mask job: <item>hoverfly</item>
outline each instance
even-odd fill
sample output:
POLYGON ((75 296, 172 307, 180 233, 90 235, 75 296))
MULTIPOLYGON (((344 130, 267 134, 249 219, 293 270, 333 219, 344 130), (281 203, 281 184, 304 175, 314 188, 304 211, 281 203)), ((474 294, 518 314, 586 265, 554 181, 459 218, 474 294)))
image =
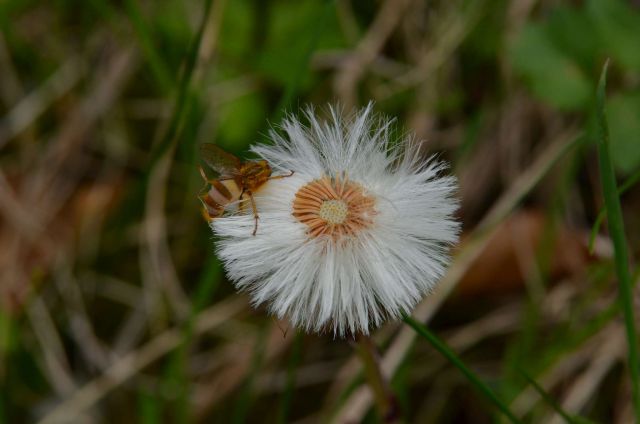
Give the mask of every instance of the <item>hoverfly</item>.
POLYGON ((205 143, 200 146, 200 151, 203 161, 214 171, 219 175, 217 179, 209 179, 203 169, 199 168, 202 177, 206 184, 199 196, 203 206, 203 214, 206 220, 210 221, 222 215, 229 204, 238 201, 242 202, 246 193, 250 201, 255 221, 254 229, 252 235, 256 235, 259 217, 255 201, 253 197, 254 192, 269 180, 285 178, 294 174, 293 170, 289 175, 271 176, 272 171, 270 166, 266 160, 248 161, 244 162, 232 154, 213 144, 205 143))

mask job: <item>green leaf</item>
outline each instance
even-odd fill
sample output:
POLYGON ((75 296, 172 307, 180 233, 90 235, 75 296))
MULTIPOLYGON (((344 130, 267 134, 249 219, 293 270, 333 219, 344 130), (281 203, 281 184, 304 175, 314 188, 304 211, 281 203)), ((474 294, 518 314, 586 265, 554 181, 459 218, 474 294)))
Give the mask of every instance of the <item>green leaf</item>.
POLYGON ((552 40, 555 46, 582 66, 582 69, 592 69, 597 66, 597 60, 602 49, 600 39, 597 34, 593 31, 593 23, 586 11, 582 8, 579 9, 564 5, 560 5, 552 10, 546 22, 549 36, 552 40))
POLYGON ((220 137, 218 143, 224 149, 236 152, 241 152, 246 150, 247 146, 255 140, 257 136, 257 132, 262 128, 266 114, 266 106, 261 94, 257 93, 251 93, 251 94, 240 97, 229 103, 222 106, 220 112, 220 137))
MULTIPOLYGON (((321 2, 315 1, 304 1, 289 3, 273 3, 270 14, 271 20, 269 31, 264 50, 258 59, 257 66, 264 76, 285 87, 293 80, 300 77, 299 63, 301 57, 305 57, 309 50, 310 38, 316 38, 314 33, 318 30, 317 39, 313 43, 314 47, 331 48, 337 48, 344 45, 340 36, 341 33, 334 12, 325 17, 327 6, 333 11, 333 3, 326 0, 321 2)), ((311 81, 310 75, 306 74, 300 83, 303 87, 308 86, 311 81)))
POLYGON ((578 110, 585 107, 592 95, 592 85, 577 64, 556 47, 550 37, 546 26, 542 24, 532 23, 525 26, 510 49, 510 57, 513 67, 523 78, 529 87, 536 96, 561 110, 578 110))
POLYGON ((252 49, 252 28, 253 24, 252 17, 252 7, 250 3, 245 1, 232 1, 226 3, 224 16, 221 27, 220 40, 218 44, 222 56, 233 62, 244 60, 251 59, 252 49))
POLYGON ((631 70, 640 70, 640 54, 638 54, 640 47, 640 13, 632 8, 627 3, 620 0, 588 0, 587 10, 597 33, 601 39, 606 54, 611 56, 618 63, 631 70))

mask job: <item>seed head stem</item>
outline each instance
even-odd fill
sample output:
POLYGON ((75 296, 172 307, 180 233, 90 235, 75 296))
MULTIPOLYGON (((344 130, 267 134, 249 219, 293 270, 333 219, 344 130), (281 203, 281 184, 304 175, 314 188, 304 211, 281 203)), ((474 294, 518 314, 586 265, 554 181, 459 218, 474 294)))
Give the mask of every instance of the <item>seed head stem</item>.
POLYGON ((375 402, 382 422, 387 423, 393 423, 398 422, 399 417, 396 399, 389 385, 380 368, 379 357, 374 343, 369 336, 359 333, 356 337, 356 349, 363 365, 364 370, 364 374, 373 393, 375 402))

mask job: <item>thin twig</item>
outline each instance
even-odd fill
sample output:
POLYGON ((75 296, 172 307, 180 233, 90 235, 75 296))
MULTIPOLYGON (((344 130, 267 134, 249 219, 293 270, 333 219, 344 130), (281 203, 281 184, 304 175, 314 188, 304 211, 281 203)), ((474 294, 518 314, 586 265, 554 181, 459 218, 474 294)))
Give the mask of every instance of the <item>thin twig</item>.
POLYGON ((366 34, 355 49, 350 59, 346 62, 344 68, 336 75, 334 83, 334 88, 341 98, 347 108, 353 107, 356 103, 356 86, 362 75, 366 69, 375 59, 379 51, 383 48, 385 43, 397 25, 409 5, 411 0, 386 0, 382 6, 366 34))
POLYGON ((83 75, 84 66, 79 57, 71 57, 47 80, 38 88, 22 99, 0 122, 0 150, 10 140, 18 135, 27 128, 44 112, 49 108, 54 101, 72 89, 80 80, 83 75))
POLYGON ((71 392, 76 388, 65 353, 65 351, 57 328, 41 296, 36 296, 31 301, 26 309, 29 320, 34 332, 43 352, 45 365, 45 370, 49 381, 59 396, 64 396, 71 392))

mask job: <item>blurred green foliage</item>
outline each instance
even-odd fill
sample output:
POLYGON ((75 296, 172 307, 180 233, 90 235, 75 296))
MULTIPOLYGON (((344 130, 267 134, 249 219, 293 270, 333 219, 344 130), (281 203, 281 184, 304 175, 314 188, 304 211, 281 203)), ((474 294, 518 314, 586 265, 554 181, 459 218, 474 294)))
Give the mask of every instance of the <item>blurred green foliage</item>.
MULTIPOLYGON (((607 57, 611 58, 619 73, 618 78, 634 78, 640 70, 640 30, 640 12, 627 2, 620 0, 589 0, 582 7, 561 5, 550 8, 543 17, 524 26, 510 48, 510 58, 515 70, 521 75, 534 95, 560 110, 589 112, 591 106, 600 66, 607 57)), ((614 96, 610 104, 611 147, 614 162, 618 170, 628 174, 640 166, 640 105, 637 94, 626 91, 614 96)))
MULTIPOLYGON (((214 54, 195 81, 184 74, 198 37, 208 1, 79 0, 4 0, 0 2, 1 40, 20 83, 13 103, 3 98, 0 110, 5 117, 27 95, 35 92, 70 58, 79 57, 87 68, 76 87, 54 102, 27 130, 0 148, 0 165, 17 189, 43 166, 39 156, 53 144, 73 110, 99 81, 94 80, 113 52, 131 47, 136 51, 136 69, 120 96, 84 138, 82 173, 69 164, 61 180, 86 185, 104 180, 117 181, 117 198, 87 231, 65 208, 59 228, 67 224, 77 231, 59 251, 70 250, 69 269, 87 303, 89 326, 110 353, 140 298, 123 302, 100 293, 110 281, 91 278, 105 275, 138 294, 158 276, 149 271, 143 235, 154 196, 163 196, 168 249, 191 310, 182 317, 170 311, 171 295, 162 292, 151 323, 144 322, 140 345, 165 329, 180 328, 183 336, 177 348, 104 399, 103 416, 128 422, 203 421, 212 416, 250 422, 278 409, 283 422, 333 411, 357 391, 364 378, 359 374, 344 383, 331 402, 324 398, 333 378, 350 354, 350 346, 327 337, 300 336, 292 353, 286 350, 270 362, 261 355, 271 318, 262 313, 229 319, 229 329, 207 336, 194 336, 194 320, 203 310, 235 294, 213 253, 211 234, 199 215, 196 194, 203 184, 197 172, 197 144, 211 141, 243 157, 250 143, 264 141, 267 129, 277 125, 283 113, 309 103, 320 106, 344 100, 334 81, 356 49, 370 30, 385 2, 334 0, 213 0, 212 8, 222 7, 214 54), (201 366, 237 342, 256 339, 249 347, 249 365, 234 387, 218 404, 198 418, 190 397, 203 387, 193 363, 194 355, 201 366), (173 160, 163 190, 148 192, 151 177, 161 159, 173 160), (294 376, 297 366, 320 367, 318 382, 299 387, 294 376), (268 386, 284 373, 284 384, 268 386)), ((502 0, 415 1, 366 68, 354 91, 358 105, 376 99, 376 108, 399 118, 391 133, 402 136, 410 126, 433 141, 463 181, 479 182, 472 191, 478 216, 489 209, 514 176, 500 167, 519 148, 527 160, 559 127, 585 130, 594 141, 592 110, 597 79, 604 60, 611 58, 608 109, 613 162, 621 176, 636 175, 640 164, 640 9, 627 0, 535 1, 525 15, 513 20, 514 2, 502 0), (483 185, 485 172, 506 173, 483 185), (527 109, 520 115, 508 115, 514 105, 527 109), (495 142, 515 126, 521 131, 495 142), (488 156, 500 158, 487 165, 488 156), (491 155, 478 154, 488 147, 491 155)), ((605 259, 585 269, 578 296, 555 322, 546 322, 539 303, 524 289, 512 301, 521 303, 512 332, 495 334, 460 354, 503 399, 511 401, 523 395, 528 383, 516 371, 521 367, 536 379, 581 348, 617 319, 620 309, 615 303, 594 309, 610 297, 613 268, 605 259)), ((30 422, 63 398, 50 379, 44 352, 28 316, 0 311, 0 422, 30 422)), ((476 405, 459 377, 444 368, 425 346, 410 349, 392 380, 401 408, 410 417, 430 416, 437 422, 491 418, 485 408, 460 410, 459 404, 476 405)), ((559 171, 564 185, 550 183, 526 198, 527 205, 545 210, 558 223, 562 216, 587 229, 600 207, 587 145, 559 171)), ((101 370, 85 362, 74 334, 78 311, 67 305, 67 293, 56 285, 59 269, 45 263, 45 281, 34 284, 32 296, 44 298, 78 386, 100 375, 101 370)), ((482 309, 486 300, 472 300, 457 309, 451 304, 439 311, 435 326, 450 332, 492 313, 482 309)), ((608 398, 584 407, 596 418, 612 416, 608 398)), ((541 266, 542 291, 559 283, 541 266)), ((546 409, 533 407, 529 422, 541 422, 546 409)), ((560 225, 547 225, 553 239, 560 225)), ((369 413, 363 421, 376 422, 375 413, 369 413)))

